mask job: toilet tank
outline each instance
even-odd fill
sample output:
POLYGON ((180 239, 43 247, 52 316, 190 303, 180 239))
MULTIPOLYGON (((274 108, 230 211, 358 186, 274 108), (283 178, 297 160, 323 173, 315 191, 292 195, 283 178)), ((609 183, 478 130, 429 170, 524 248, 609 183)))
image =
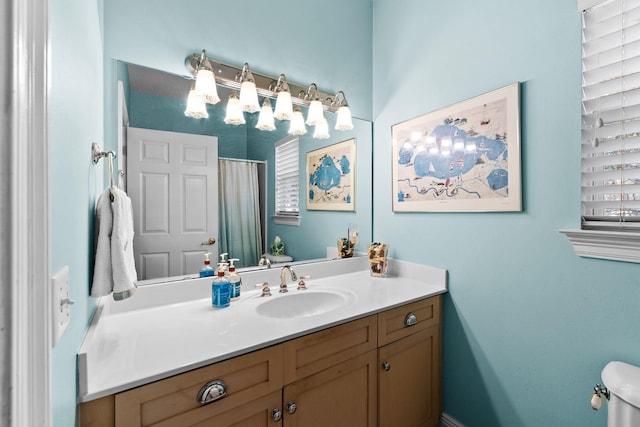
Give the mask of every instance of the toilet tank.
POLYGON ((608 427, 636 427, 640 426, 640 367, 617 361, 612 361, 607 364, 602 371, 601 376, 604 384, 610 392, 610 400, 608 410, 608 427))

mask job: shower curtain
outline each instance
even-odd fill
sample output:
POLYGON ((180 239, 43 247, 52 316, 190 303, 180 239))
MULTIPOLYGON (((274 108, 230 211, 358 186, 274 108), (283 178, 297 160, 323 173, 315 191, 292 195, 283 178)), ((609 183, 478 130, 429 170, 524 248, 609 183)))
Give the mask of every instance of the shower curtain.
POLYGON ((219 253, 228 253, 230 258, 238 258, 237 266, 253 266, 258 264, 261 254, 261 244, 262 240, 260 222, 259 189, 257 163, 239 160, 230 160, 220 159, 218 163, 219 201, 219 253))

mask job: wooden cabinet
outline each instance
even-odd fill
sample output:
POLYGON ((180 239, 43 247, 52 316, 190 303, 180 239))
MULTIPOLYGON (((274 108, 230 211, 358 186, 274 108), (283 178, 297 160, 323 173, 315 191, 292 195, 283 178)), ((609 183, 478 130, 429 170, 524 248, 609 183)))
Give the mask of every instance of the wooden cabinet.
POLYGON ((440 296, 435 296, 295 339, 278 345, 230 359, 107 397, 84 403, 80 407, 80 426, 100 427, 159 426, 262 426, 266 427, 361 426, 437 426, 441 410, 441 343, 440 296), (228 395, 209 404, 201 404, 197 398, 202 386, 213 380, 222 380, 228 395))
POLYGON ((383 427, 402 426, 429 427, 438 425, 441 409, 441 347, 440 296, 424 300, 379 314, 379 342, 385 344, 378 349, 378 360, 380 368, 378 377, 379 425, 383 427))
POLYGON ((284 368, 285 386, 283 391, 284 417, 284 427, 329 426, 366 426, 375 427, 377 423, 377 389, 376 385, 377 367, 377 316, 369 317, 354 321, 284 343, 284 368), (291 404, 295 405, 295 411, 290 411, 291 404))

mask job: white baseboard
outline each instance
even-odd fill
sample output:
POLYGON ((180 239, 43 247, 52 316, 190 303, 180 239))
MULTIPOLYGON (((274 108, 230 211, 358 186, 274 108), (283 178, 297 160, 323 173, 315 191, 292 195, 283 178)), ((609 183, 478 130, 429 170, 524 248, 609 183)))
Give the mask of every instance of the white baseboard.
POLYGON ((442 413, 440 419, 439 427, 465 427, 465 426, 454 418, 449 415, 445 413, 442 413))

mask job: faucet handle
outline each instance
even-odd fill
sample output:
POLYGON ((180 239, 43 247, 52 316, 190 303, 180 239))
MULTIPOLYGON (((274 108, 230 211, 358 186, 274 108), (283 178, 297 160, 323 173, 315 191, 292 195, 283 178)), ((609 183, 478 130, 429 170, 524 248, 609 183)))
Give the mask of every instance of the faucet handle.
POLYGON ((261 297, 266 297, 271 296, 271 293, 270 288, 268 282, 264 282, 260 284, 255 284, 255 287, 258 288, 258 287, 262 288, 262 292, 261 297))
POLYGON ((311 276, 309 275, 305 275, 307 276, 301 276, 298 285, 297 289, 300 290, 304 290, 308 289, 306 285, 305 280, 311 279, 311 276))

